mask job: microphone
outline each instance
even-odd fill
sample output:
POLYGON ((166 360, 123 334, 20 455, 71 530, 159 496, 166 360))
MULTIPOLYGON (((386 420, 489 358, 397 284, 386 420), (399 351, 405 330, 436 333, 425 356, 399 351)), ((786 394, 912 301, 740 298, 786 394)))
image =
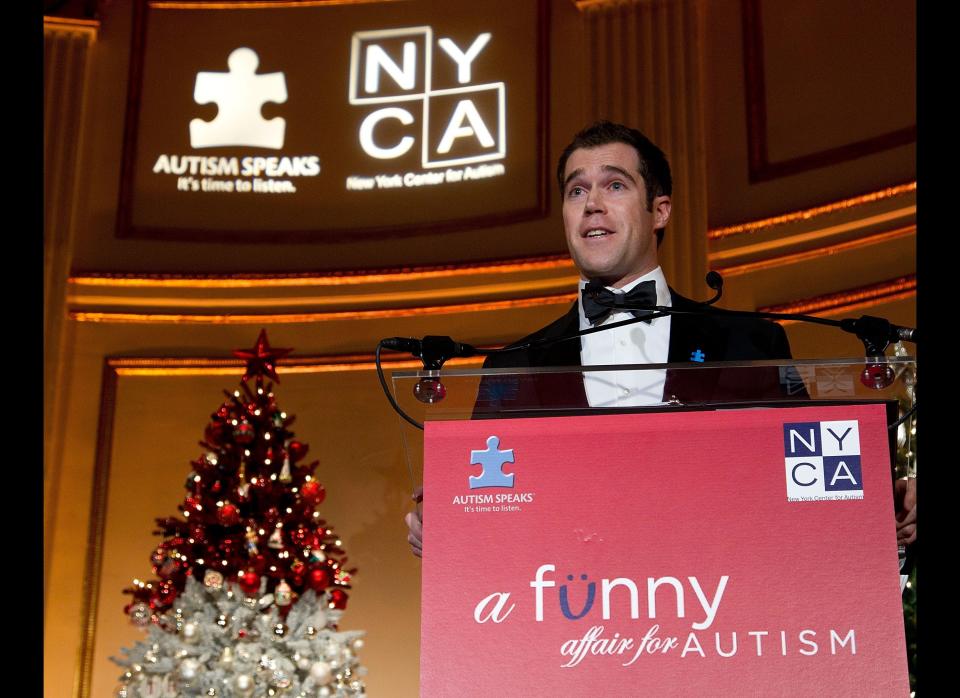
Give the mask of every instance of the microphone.
POLYGON ((456 342, 449 336, 426 336, 421 339, 398 337, 386 338, 380 341, 384 347, 392 350, 410 353, 421 360, 424 370, 439 370, 445 361, 451 358, 476 356, 480 351, 475 347, 468 344, 456 342))
POLYGON ((716 292, 714 297, 707 301, 703 302, 703 305, 713 305, 721 298, 723 290, 723 285, 724 281, 720 273, 712 270, 706 274, 705 281, 709 288, 710 288, 716 292))
MULTIPOLYGON (((380 343, 383 347, 397 351, 406 352, 421 359, 424 371, 439 371, 446 360, 457 357, 467 357, 477 355, 480 351, 472 345, 457 342, 448 336, 426 336, 421 339, 396 337, 382 339, 380 343)), ((442 400, 446 394, 446 389, 438 377, 422 377, 413 388, 414 397, 419 401, 428 404, 433 404, 442 400)))
POLYGON ((844 331, 857 335, 862 341, 886 348, 888 343, 902 341, 917 342, 917 329, 895 325, 882 318, 871 316, 862 316, 857 319, 848 318, 840 321, 840 326, 844 331))

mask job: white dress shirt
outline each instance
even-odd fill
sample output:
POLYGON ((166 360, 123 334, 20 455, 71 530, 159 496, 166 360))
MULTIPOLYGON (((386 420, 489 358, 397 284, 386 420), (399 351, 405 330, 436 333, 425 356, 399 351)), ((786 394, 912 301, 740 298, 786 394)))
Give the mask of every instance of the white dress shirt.
MULTIPOLYGON (((654 318, 650 323, 640 322, 581 337, 581 366, 636 364, 667 363, 669 351, 670 316, 654 318)), ((643 371, 584 372, 584 386, 589 405, 595 407, 641 406, 662 403, 666 373, 664 369, 643 371)), ((658 306, 671 306, 671 298, 663 270, 659 267, 620 289, 608 287, 613 293, 625 293, 644 281, 655 280, 658 306)), ((599 325, 606 325, 633 318, 629 311, 612 311, 599 325)), ((584 314, 581 295, 578 299, 580 330, 593 327, 584 314)), ((581 278, 579 287, 582 291, 587 282, 581 278)))

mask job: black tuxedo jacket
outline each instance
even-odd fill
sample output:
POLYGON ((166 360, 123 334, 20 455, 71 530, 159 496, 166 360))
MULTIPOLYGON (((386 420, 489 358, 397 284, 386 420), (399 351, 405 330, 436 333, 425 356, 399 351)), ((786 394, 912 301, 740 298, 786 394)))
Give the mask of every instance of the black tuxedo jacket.
MULTIPOLYGON (((668 362, 695 365, 718 361, 745 361, 767 359, 791 359, 791 353, 785 332, 780 325, 761 319, 733 317, 717 312, 694 314, 676 314, 671 316, 668 362)), ((760 372, 755 369, 705 368, 695 371, 668 371, 664 391, 664 400, 676 399, 683 403, 779 399, 795 392, 796 386, 788 387, 776 366, 760 372)), ((487 376, 481 384, 474 414, 558 408, 588 408, 581 375, 577 373, 563 374, 538 374, 521 379, 516 376, 487 376)), ((487 357, 483 368, 572 367, 580 366, 580 337, 494 354, 487 357)), ((549 325, 506 347, 522 347, 533 340, 551 340, 574 335, 579 329, 578 305, 576 300, 567 313, 549 325)), ((677 310, 702 309, 702 305, 681 296, 671 289, 672 307, 677 310)))

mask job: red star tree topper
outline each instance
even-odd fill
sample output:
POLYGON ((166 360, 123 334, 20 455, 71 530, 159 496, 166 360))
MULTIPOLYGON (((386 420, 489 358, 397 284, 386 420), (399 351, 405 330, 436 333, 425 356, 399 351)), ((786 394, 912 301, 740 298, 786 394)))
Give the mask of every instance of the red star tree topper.
POLYGON ((270 348, 265 329, 261 329, 254 347, 249 350, 238 349, 233 351, 233 355, 247 362, 246 370, 241 381, 246 381, 255 376, 265 376, 278 383, 280 382, 279 378, 276 373, 276 361, 292 352, 292 348, 270 348))

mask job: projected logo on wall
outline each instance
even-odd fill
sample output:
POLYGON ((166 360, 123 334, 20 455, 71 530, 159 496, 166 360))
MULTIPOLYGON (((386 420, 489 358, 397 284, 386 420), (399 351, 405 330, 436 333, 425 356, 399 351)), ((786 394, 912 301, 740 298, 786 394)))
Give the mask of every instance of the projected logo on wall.
POLYGON ((370 177, 352 176, 347 179, 347 189, 365 189, 438 184, 502 175, 506 171, 503 164, 458 168, 450 167, 501 159, 506 156, 505 111, 505 83, 473 84, 471 67, 474 61, 492 39, 491 32, 479 33, 468 47, 460 47, 450 38, 440 38, 436 45, 441 51, 434 53, 434 36, 431 26, 358 32, 352 37, 349 102, 354 106, 378 106, 363 118, 359 131, 359 142, 364 152, 372 158, 391 161, 405 154, 419 142, 422 168, 447 168, 443 171, 426 173, 380 174, 370 177), (455 64, 458 87, 436 90, 432 84, 433 61, 443 57, 455 64), (394 120, 411 131, 392 141, 387 141, 378 135, 378 125, 387 120, 394 120), (439 130, 431 130, 431 124, 441 125, 439 130))
MULTIPOLYGON (((197 72, 193 99, 200 105, 215 103, 219 110, 212 122, 197 118, 189 122, 189 145, 195 149, 228 146, 246 146, 277 150, 283 147, 286 122, 282 116, 264 120, 261 110, 266 102, 283 103, 287 101, 286 79, 283 72, 256 74, 260 57, 252 48, 240 47, 231 52, 227 60, 228 72, 197 72)), ((179 176, 176 184, 178 191, 233 193, 240 192, 283 194, 296 192, 296 185, 289 179, 274 179, 283 177, 316 176, 320 173, 319 155, 268 157, 248 155, 228 157, 160 154, 152 172, 179 176)))
POLYGON ((286 81, 282 72, 260 75, 255 74, 260 59, 252 49, 242 47, 233 51, 228 58, 229 73, 198 72, 193 98, 198 104, 217 103, 220 111, 211 123, 196 118, 190 122, 190 143, 193 148, 240 145, 279 149, 283 144, 285 121, 281 116, 266 121, 261 114, 261 107, 266 102, 282 103, 287 101, 286 81))
POLYGON ((139 2, 131 90, 118 221, 118 235, 196 239, 262 239, 279 238, 322 239, 319 235, 361 231, 380 236, 434 229, 489 225, 546 215, 545 172, 545 80, 546 4, 485 0, 441 11, 434 2, 412 0, 394 4, 279 4, 225 9, 218 5, 139 2))

